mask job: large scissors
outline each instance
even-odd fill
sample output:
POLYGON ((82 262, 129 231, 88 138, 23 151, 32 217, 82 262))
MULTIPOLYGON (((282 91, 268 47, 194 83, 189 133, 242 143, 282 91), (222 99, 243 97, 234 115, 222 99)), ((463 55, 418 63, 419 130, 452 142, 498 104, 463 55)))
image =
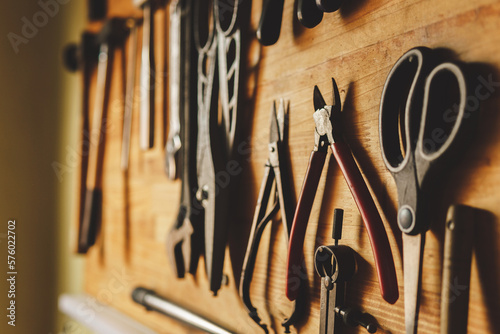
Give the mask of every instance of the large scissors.
POLYGON ((451 62, 440 62, 435 51, 421 46, 408 51, 398 60, 388 75, 382 95, 379 118, 380 142, 383 160, 386 166, 392 174, 397 187, 399 206, 397 216, 398 225, 403 234, 404 286, 405 306, 405 325, 407 334, 417 333, 419 294, 425 234, 430 222, 429 195, 437 189, 444 170, 450 161, 450 157, 461 151, 476 112, 474 107, 467 107, 467 98, 471 93, 462 66, 451 62))
POLYGON ((227 237, 227 211, 229 200, 229 180, 216 180, 216 176, 227 175, 226 169, 231 169, 232 164, 229 160, 232 153, 235 135, 237 115, 241 41, 241 35, 238 23, 238 8, 240 0, 230 4, 226 1, 218 0, 208 1, 194 0, 195 9, 194 30, 194 39, 198 54, 198 82, 197 86, 198 118, 197 160, 198 178, 198 190, 195 197, 201 202, 204 212, 205 255, 206 270, 210 284, 210 289, 216 294, 221 285, 227 237), (221 107, 221 111, 219 116, 219 102, 221 107))

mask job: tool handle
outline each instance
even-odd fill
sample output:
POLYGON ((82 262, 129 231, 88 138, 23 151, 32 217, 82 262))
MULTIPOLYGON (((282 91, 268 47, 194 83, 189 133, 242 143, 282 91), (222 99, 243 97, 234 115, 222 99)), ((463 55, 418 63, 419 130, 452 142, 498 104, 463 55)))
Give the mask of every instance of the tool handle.
POLYGON ((263 5, 262 12, 259 24, 256 33, 257 38, 262 45, 267 46, 275 44, 279 38, 281 28, 283 8, 284 4, 284 0, 264 0, 263 5))
POLYGON ((303 257, 303 246, 307 225, 321 174, 326 158, 327 151, 313 151, 310 156, 309 164, 302 187, 295 213, 292 225, 289 244, 287 263, 286 294, 288 299, 292 301, 296 299, 298 295, 301 279, 299 275, 301 270, 303 257))
POLYGON ((381 293, 383 298, 391 304, 395 303, 399 296, 397 280, 393 258, 386 232, 381 218, 365 182, 347 144, 343 142, 334 142, 331 146, 332 151, 348 185, 359 210, 366 228, 371 244, 378 276, 381 293))
POLYGON ((469 288, 470 282, 474 227, 475 213, 475 209, 464 205, 454 205, 449 208, 446 221, 445 232, 442 285, 441 300, 441 334, 463 334, 467 333, 467 328, 469 301, 469 288))
POLYGON ((304 26, 308 28, 313 28, 318 25, 321 21, 323 17, 323 13, 317 6, 315 0, 297 0, 297 17, 300 23, 304 26))
POLYGON ((83 216, 81 220, 79 233, 78 238, 78 253, 83 254, 87 253, 88 249, 93 245, 94 245, 97 233, 100 213, 100 209, 102 200, 102 194, 101 190, 97 188, 91 189, 87 188, 85 196, 85 205, 83 213, 83 216))
POLYGON ((324 12, 333 12, 339 9, 342 3, 342 0, 316 0, 316 4, 319 9, 324 12))

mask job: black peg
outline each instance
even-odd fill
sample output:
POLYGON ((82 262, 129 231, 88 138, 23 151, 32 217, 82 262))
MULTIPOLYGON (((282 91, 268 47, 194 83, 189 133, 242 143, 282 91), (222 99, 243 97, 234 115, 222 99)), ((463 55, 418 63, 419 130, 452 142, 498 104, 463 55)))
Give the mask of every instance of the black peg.
POLYGON ((363 313, 359 310, 347 307, 348 308, 335 307, 335 311, 342 319, 345 324, 352 327, 361 326, 365 328, 369 333, 375 333, 377 330, 377 325, 368 319, 373 317, 367 313, 363 313))
POLYGON ((335 241, 335 246, 338 246, 338 242, 341 238, 342 237, 342 233, 343 217, 344 211, 345 210, 336 208, 335 210, 334 208, 333 226, 332 231, 332 237, 335 241))

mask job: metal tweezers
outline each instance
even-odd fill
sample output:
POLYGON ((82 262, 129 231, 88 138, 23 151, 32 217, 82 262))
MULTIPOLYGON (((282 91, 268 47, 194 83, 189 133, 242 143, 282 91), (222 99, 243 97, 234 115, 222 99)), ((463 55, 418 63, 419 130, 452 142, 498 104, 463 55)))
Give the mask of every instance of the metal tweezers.
MULTIPOLYGON (((284 158, 284 144, 286 116, 284 101, 280 100, 278 112, 276 114, 276 104, 274 103, 271 111, 270 138, 268 146, 269 152, 269 156, 265 167, 265 171, 259 193, 247 248, 242 269, 239 292, 241 298, 251 318, 268 334, 268 330, 266 325, 262 324, 256 308, 252 304, 250 297, 250 286, 253 274, 257 252, 263 232, 268 223, 272 220, 281 208, 281 218, 288 242, 291 228, 293 209, 293 204, 290 197, 291 195, 288 185, 289 177, 284 158), (271 212, 267 212, 269 204, 273 200, 271 212)), ((294 301, 294 310, 291 316, 282 323, 286 333, 289 333, 289 328, 295 321, 297 317, 297 309, 294 301)))

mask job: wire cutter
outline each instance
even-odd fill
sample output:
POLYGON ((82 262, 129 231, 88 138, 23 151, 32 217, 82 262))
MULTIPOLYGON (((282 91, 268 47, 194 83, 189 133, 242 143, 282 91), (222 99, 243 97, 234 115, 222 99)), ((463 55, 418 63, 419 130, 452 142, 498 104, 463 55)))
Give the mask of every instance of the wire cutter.
MULTIPOLYGON (((276 104, 274 103, 271 111, 270 130, 270 137, 268 146, 269 154, 268 159, 265 166, 265 170, 259 193, 247 248, 242 269, 239 292, 242 300, 251 318, 268 333, 267 325, 261 323, 256 308, 252 305, 250 297, 250 286, 252 279, 257 252, 263 231, 280 209, 283 227, 288 241, 291 227, 291 216, 293 208, 293 203, 291 199, 291 194, 288 186, 289 176, 286 166, 284 156, 284 146, 286 114, 284 102, 281 98, 278 113, 276 113, 276 104), (273 201, 271 212, 267 210, 271 201, 273 201)), ((298 316, 297 308, 294 308, 293 314, 282 323, 286 333, 289 333, 289 328, 296 320, 298 316)))
POLYGON ((322 96, 317 86, 314 89, 314 105, 315 111, 313 115, 316 124, 314 149, 311 154, 308 167, 295 213, 290 237, 287 266, 287 297, 294 301, 298 293, 297 287, 300 283, 299 273, 301 269, 303 245, 307 224, 321 174, 326 158, 329 145, 348 185, 357 205, 369 236, 376 266, 382 297, 389 303, 395 303, 399 296, 397 281, 392 253, 382 220, 357 165, 347 144, 343 141, 339 119, 341 115, 341 105, 339 92, 335 81, 332 77, 333 91, 333 105, 327 105, 322 96))

